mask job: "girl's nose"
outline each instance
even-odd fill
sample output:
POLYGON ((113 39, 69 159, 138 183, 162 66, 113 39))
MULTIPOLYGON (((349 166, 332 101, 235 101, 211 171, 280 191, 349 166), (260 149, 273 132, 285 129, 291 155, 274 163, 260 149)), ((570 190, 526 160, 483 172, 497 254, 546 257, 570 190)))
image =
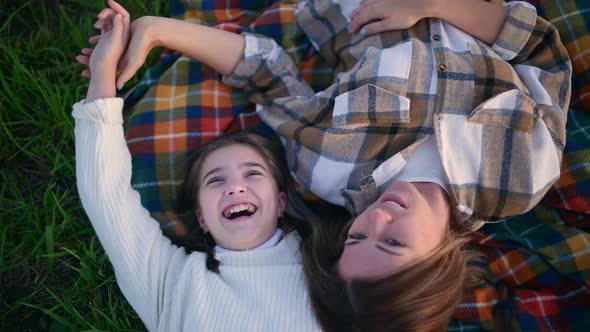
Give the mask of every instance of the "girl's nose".
POLYGON ((241 184, 232 184, 226 189, 225 194, 230 196, 239 194, 243 194, 247 191, 245 186, 241 184))

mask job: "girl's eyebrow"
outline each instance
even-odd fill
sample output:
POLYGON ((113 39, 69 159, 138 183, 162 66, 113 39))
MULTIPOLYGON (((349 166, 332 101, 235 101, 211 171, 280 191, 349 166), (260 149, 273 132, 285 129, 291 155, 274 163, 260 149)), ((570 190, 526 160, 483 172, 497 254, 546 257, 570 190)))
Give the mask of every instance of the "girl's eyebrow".
POLYGON ((258 167, 263 169, 266 170, 266 168, 261 164, 254 162, 245 162, 241 164, 238 166, 242 168, 247 167, 258 167))
MULTIPOLYGON (((266 171, 266 168, 261 164, 254 162, 244 162, 239 165, 240 168, 251 167, 257 167, 262 169, 266 171)), ((215 168, 214 168, 208 172, 203 176, 202 181, 203 181, 209 176, 210 176, 215 173, 223 170, 226 167, 217 167, 215 168)))
POLYGON ((224 168, 222 167, 217 167, 215 168, 214 168, 208 172, 202 177, 202 181, 203 181, 209 176, 213 174, 222 170, 224 168))

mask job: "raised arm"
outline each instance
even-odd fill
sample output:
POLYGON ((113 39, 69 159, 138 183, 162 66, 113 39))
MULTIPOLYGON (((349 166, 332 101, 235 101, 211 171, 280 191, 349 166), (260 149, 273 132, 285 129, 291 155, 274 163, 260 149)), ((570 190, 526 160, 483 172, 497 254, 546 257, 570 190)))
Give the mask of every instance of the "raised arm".
MULTIPOLYGON (((137 19, 131 24, 129 44, 118 67, 124 69, 117 79, 117 86, 121 87, 124 83, 131 79, 144 62, 151 49, 157 46, 162 46, 181 53, 211 67, 223 75, 233 79, 226 79, 227 83, 236 87, 244 88, 253 103, 260 104, 266 104, 273 98, 305 96, 313 95, 313 91, 303 79, 294 63, 282 48, 273 40, 265 36, 241 35, 197 24, 169 18, 146 16, 137 19)), ((93 41, 101 39, 94 36, 93 41)))
POLYGON ((158 224, 141 205, 140 196, 130 185, 131 175, 131 157, 125 141, 122 116, 123 100, 115 97, 115 83, 117 63, 123 51, 124 39, 124 20, 121 14, 112 16, 112 22, 102 28, 100 40, 87 61, 92 75, 86 100, 75 104, 72 114, 75 120, 76 173, 78 190, 82 204, 114 268, 118 283, 123 293, 150 331, 157 330, 160 313, 164 304, 164 297, 168 294, 187 258, 184 250, 173 245, 162 233, 158 224))
POLYGON ((124 55, 120 66, 123 70, 117 80, 118 88, 131 79, 144 62, 151 49, 158 46, 162 46, 180 53, 204 63, 224 75, 230 74, 244 56, 244 37, 238 34, 233 33, 197 24, 165 17, 145 16, 137 19, 131 25, 131 38, 127 49, 124 55))

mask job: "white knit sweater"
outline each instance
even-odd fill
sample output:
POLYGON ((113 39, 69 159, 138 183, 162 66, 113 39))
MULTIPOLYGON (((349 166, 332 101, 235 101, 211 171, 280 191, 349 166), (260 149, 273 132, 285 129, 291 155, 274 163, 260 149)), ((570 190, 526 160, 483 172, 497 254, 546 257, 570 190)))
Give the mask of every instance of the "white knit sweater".
POLYGON ((150 331, 314 331, 320 330, 311 308, 305 283, 299 246, 300 238, 295 234, 290 234, 275 247, 256 251, 223 253, 216 255, 220 262, 220 275, 210 272, 205 267, 205 255, 201 253, 186 254, 184 250, 174 245, 162 234, 159 225, 141 205, 139 194, 130 186, 131 170, 131 157, 126 145, 122 125, 122 98, 100 99, 85 105, 83 101, 74 105, 77 184, 82 203, 102 244, 114 267, 118 284, 127 299, 150 331))

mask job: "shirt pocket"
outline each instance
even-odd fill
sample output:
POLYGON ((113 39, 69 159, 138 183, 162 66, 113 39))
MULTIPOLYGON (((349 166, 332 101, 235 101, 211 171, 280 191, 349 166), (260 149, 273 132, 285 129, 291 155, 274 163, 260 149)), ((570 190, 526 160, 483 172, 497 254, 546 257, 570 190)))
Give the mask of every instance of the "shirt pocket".
POLYGON ((468 122, 477 123, 484 125, 514 129, 531 134, 532 133, 535 123, 540 116, 540 110, 536 103, 528 96, 519 90, 514 89, 502 93, 482 103, 475 108, 468 117, 468 122))
POLYGON ((336 97, 332 117, 333 125, 338 126, 363 124, 370 125, 378 125, 405 124, 410 122, 410 101, 407 97, 396 94, 372 84, 367 84, 358 88, 340 95, 336 97))
POLYGON ((490 48, 481 42, 477 41, 473 43, 469 43, 470 52, 473 63, 473 68, 475 76, 472 108, 498 96, 505 92, 516 89, 528 93, 528 88, 522 81, 513 66, 504 60, 490 48))

